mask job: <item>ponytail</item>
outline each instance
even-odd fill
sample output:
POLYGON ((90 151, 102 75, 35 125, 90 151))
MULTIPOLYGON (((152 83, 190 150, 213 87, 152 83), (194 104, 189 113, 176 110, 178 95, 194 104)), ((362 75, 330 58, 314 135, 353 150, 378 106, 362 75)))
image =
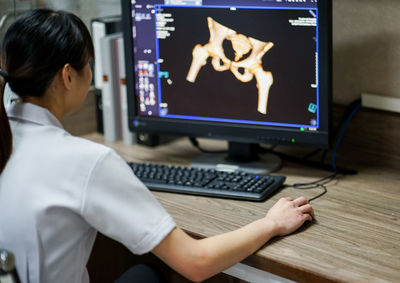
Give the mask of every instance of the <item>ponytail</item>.
POLYGON ((6 112, 4 104, 4 92, 6 83, 8 79, 8 75, 0 70, 0 77, 3 77, 0 80, 0 137, 0 174, 2 173, 11 154, 12 148, 12 135, 10 126, 8 118, 6 112))

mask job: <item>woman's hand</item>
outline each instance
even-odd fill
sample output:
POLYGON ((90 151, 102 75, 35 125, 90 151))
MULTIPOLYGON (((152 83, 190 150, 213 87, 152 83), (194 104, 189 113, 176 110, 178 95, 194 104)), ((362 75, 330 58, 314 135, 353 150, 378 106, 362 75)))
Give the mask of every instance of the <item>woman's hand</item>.
POLYGON ((294 200, 290 197, 286 197, 280 199, 268 212, 265 219, 275 224, 276 230, 276 236, 281 236, 289 234, 293 232, 303 225, 304 221, 312 221, 314 217, 314 210, 305 197, 300 197, 294 200))

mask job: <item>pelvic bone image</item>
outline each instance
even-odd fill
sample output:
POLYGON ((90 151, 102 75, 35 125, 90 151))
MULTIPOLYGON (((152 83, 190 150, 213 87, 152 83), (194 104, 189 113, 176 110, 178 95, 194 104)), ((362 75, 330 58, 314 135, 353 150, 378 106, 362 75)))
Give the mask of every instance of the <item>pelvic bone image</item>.
POLYGON ((207 19, 210 36, 209 42, 204 45, 198 44, 193 48, 192 55, 192 62, 186 78, 187 81, 194 83, 201 68, 207 63, 207 58, 212 57, 211 62, 214 69, 220 72, 230 70, 235 76, 239 80, 243 82, 250 82, 255 75, 258 91, 258 105, 257 110, 263 114, 267 114, 267 105, 270 88, 273 83, 273 76, 271 72, 263 70, 262 63, 262 59, 266 52, 275 45, 271 42, 263 42, 253 38, 240 34, 208 17, 207 19), (230 40, 235 54, 233 62, 225 56, 223 46, 224 39, 230 40), (246 58, 242 60, 242 56, 251 51, 250 55, 246 58), (241 67, 244 73, 238 71, 241 67))

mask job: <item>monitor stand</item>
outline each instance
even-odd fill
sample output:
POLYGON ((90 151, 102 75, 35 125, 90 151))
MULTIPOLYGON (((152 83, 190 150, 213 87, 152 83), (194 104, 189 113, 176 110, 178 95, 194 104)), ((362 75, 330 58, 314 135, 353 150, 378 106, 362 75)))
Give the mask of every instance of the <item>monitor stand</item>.
POLYGON ((226 171, 234 171, 238 170, 255 174, 267 174, 276 171, 281 167, 282 161, 280 157, 271 153, 259 155, 259 148, 258 144, 254 144, 235 142, 228 142, 228 154, 215 153, 209 154, 204 154, 193 160, 191 166, 196 167, 226 171))

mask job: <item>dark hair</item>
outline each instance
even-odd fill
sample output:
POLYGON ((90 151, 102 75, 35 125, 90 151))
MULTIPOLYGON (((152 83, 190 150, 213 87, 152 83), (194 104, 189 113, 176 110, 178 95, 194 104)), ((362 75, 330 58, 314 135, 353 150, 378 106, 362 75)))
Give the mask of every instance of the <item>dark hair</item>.
MULTIPOLYGON (((18 18, 7 30, 2 41, 0 63, 3 78, 7 81, 12 91, 22 98, 30 96, 39 97, 43 96, 53 80, 58 71, 62 69, 65 64, 69 64, 78 71, 82 70, 88 62, 94 58, 93 44, 88 30, 85 25, 76 15, 63 11, 55 11, 48 9, 38 9, 29 12, 18 18)), ((0 84, 0 133, 0 173, 2 172, 11 154, 12 146, 11 130, 4 107, 3 99, 5 83, 0 84)))

